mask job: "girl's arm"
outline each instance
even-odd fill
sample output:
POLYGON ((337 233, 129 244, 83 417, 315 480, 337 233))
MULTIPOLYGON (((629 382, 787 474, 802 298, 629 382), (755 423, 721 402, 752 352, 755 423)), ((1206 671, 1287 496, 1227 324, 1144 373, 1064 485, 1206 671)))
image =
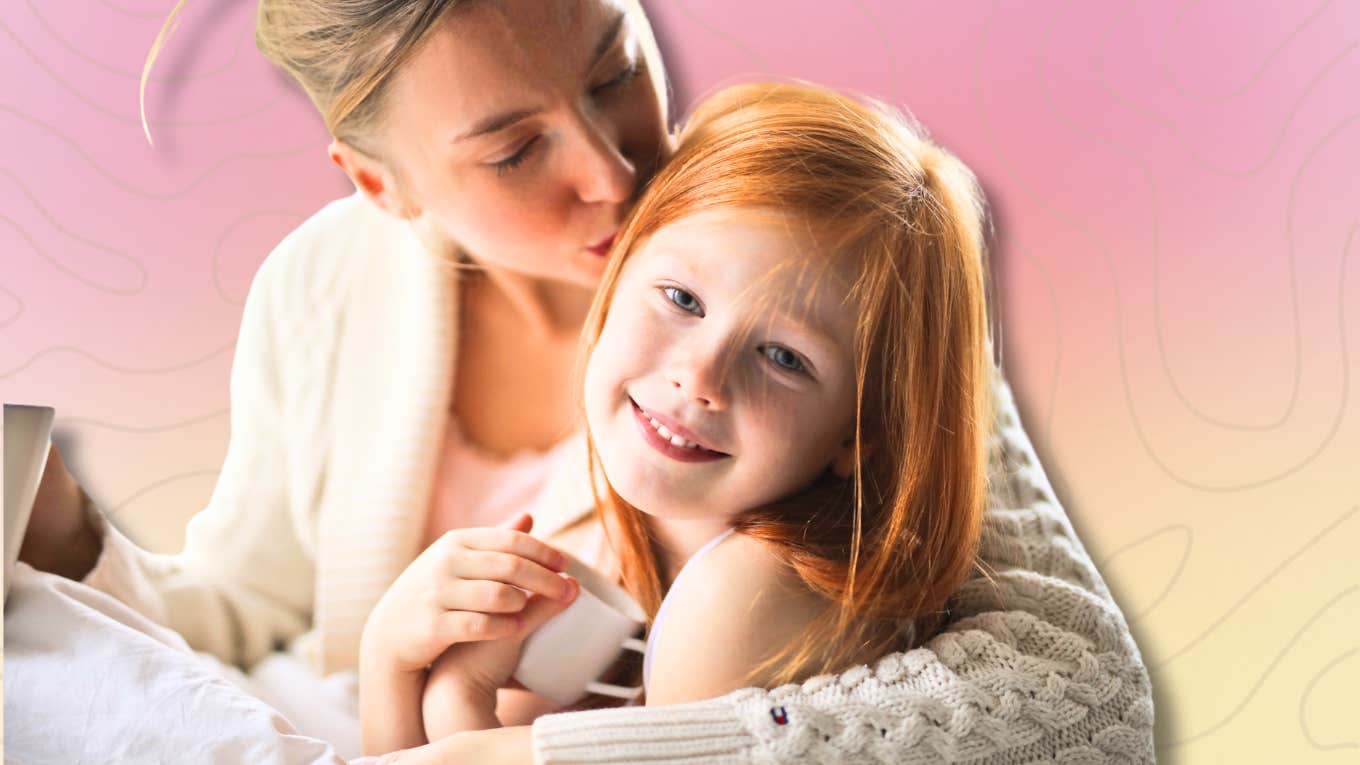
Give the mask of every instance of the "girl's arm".
POLYGON ((793 571, 760 541, 736 533, 687 566, 684 575, 667 594, 666 617, 654 640, 646 702, 649 707, 715 698, 748 685, 763 685, 767 678, 749 676, 749 671, 802 633, 827 610, 827 601, 806 589, 793 571))
POLYGON ((360 661, 360 715, 362 748, 365 753, 389 752, 426 743, 426 733, 422 724, 421 701, 426 672, 403 672, 376 665, 365 656, 360 661))
MULTIPOLYGON (((579 592, 579 584, 573 579, 567 579, 572 597, 562 600, 533 595, 519 614, 520 626, 514 635, 502 638, 459 643, 451 646, 436 659, 417 695, 415 711, 423 720, 423 736, 431 741, 459 732, 492 729, 502 726, 497 712, 512 714, 525 710, 498 709, 499 691, 509 685, 520 655, 523 640, 545 622, 565 609, 579 592)), ((403 709, 410 713, 409 698, 402 697, 403 709)), ((386 750, 395 747, 380 747, 376 750, 386 750)))
POLYGON ((432 742, 457 732, 483 730, 500 727, 501 723, 496 714, 498 693, 496 689, 479 689, 466 681, 455 655, 446 654, 436 661, 429 671, 418 708, 423 718, 426 737, 432 742))
POLYGON ((992 464, 993 489, 984 523, 980 555, 994 576, 970 579, 951 603, 951 621, 920 649, 891 654, 863 667, 774 690, 742 689, 717 699, 678 706, 617 709, 546 715, 533 724, 534 761, 540 765, 684 759, 693 764, 737 761, 835 763, 854 761, 1018 763, 1044 761, 1154 762, 1152 694, 1148 674, 1126 622, 1058 502, 1021 425, 1008 386, 998 380, 996 399, 999 418, 994 435, 1003 453, 992 464))

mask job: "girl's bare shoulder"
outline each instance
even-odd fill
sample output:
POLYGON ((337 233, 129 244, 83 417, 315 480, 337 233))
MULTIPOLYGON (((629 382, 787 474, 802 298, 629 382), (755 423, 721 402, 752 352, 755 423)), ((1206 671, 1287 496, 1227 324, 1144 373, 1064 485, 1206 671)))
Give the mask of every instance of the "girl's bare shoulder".
POLYGON ((667 614, 663 630, 656 636, 647 701, 648 705, 684 702, 715 697, 749 685, 761 685, 762 677, 747 678, 750 669, 782 649, 827 611, 828 601, 809 589, 769 544, 735 533, 688 567, 685 574, 667 594, 667 614))
POLYGON ((693 564, 695 578, 705 577, 718 578, 744 590, 776 590, 785 596, 812 595, 795 571, 771 544, 741 533, 734 533, 693 564))

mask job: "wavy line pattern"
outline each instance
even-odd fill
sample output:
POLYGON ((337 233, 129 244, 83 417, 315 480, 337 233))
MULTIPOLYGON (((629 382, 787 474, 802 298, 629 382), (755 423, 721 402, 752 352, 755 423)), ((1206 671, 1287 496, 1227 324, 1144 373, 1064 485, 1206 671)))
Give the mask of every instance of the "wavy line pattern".
POLYGON ((222 281, 222 260, 224 244, 234 233, 251 223, 267 218, 284 217, 290 221, 290 228, 281 230, 279 238, 294 226, 306 219, 307 215, 288 210, 259 210, 250 212, 228 225, 213 247, 212 266, 212 282, 215 290, 222 300, 228 304, 240 306, 245 303, 245 296, 230 295, 222 281))
POLYGON ((174 474, 158 480, 137 489, 129 496, 108 506, 107 512, 116 519, 131 505, 144 496, 164 487, 184 480, 207 477, 215 477, 221 472, 217 469, 202 469, 174 474))
POLYGON ((0 291, 8 301, 13 303, 13 308, 12 312, 0 319, 0 330, 4 329, 10 325, 18 321, 26 311, 26 306, 22 299, 13 291, 0 284, 0 291))
POLYGON ((1149 669, 1159 669, 1187 654, 1226 623, 1235 614, 1245 606, 1268 584, 1293 564, 1304 558, 1306 554, 1321 542, 1328 538, 1360 511, 1360 507, 1353 507, 1345 512, 1321 531, 1316 534, 1261 578, 1225 611, 1202 631, 1180 648, 1161 657, 1157 660, 1148 662, 1149 669))
POLYGON ((163 375, 188 370, 221 356, 232 350, 235 346, 234 342, 208 352, 196 358, 174 364, 151 367, 138 367, 115 363, 94 355, 84 349, 64 346, 48 347, 14 368, 0 373, 0 379, 17 376, 46 357, 57 354, 72 354, 83 358, 92 364, 108 371, 129 375, 163 375))
POLYGON ((1318 682, 1328 675, 1333 670, 1356 654, 1360 648, 1352 648, 1329 661, 1308 683, 1299 701, 1299 721, 1301 730, 1311 746, 1320 751, 1327 751, 1339 749, 1355 749, 1360 748, 1360 740, 1352 740, 1333 743, 1321 743, 1314 736, 1306 716, 1309 704, 1310 697, 1318 682))
POLYGON ((1325 604, 1305 620, 1304 624, 1297 630, 1264 669, 1253 685, 1236 706, 1221 719, 1208 727, 1189 736, 1166 743, 1159 747, 1159 755, 1163 752, 1177 749, 1208 736, 1230 724, 1246 707, 1285 657, 1320 618, 1339 603, 1360 590, 1360 586, 1352 586, 1334 596, 1325 604))
MULTIPOLYGON (((141 126, 141 119, 133 113, 126 113, 109 108, 95 100, 52 68, 48 63, 5 23, 0 22, 0 27, 16 47, 26 53, 33 64, 43 71, 58 85, 76 99, 98 113, 118 123, 128 126, 141 126)), ((263 103, 250 106, 242 110, 222 116, 216 116, 198 119, 173 120, 148 118, 148 123, 154 128, 181 128, 218 126, 236 123, 263 115, 278 105, 286 94, 281 90, 275 89, 270 98, 263 103)))
POLYGON ((123 288, 106 286, 87 277, 51 255, 21 226, 7 215, 0 213, 0 218, 18 232, 41 257, 72 278, 96 290, 120 296, 130 296, 139 294, 147 287, 148 269, 137 259, 108 245, 86 238, 67 229, 39 202, 19 178, 7 169, 0 168, 0 176, 8 178, 21 193, 50 225, 65 237, 80 243, 91 249, 101 251, 131 264, 138 274, 138 282, 135 287, 123 288))
POLYGON ((168 11, 163 8, 157 8, 146 10, 131 10, 107 0, 99 0, 100 4, 117 13, 126 16, 137 19, 162 19, 168 11))
MULTIPOLYGON (((1163 67, 1163 79, 1183 98, 1207 104, 1215 104, 1241 96, 1256 85, 1282 52, 1312 24, 1328 10, 1332 0, 1326 0, 1313 10, 1295 27, 1265 56, 1261 60, 1250 76, 1239 86, 1225 93, 1212 96, 1190 93, 1177 77, 1177 73, 1170 64, 1172 58, 1164 42, 1162 48, 1162 54, 1159 59, 1163 67)), ((1181 27, 1191 11, 1199 7, 1202 3, 1195 1, 1184 5, 1177 14, 1166 34, 1165 41, 1180 37, 1181 27)))
POLYGON ((148 434, 158 434, 186 428, 229 415, 229 409, 219 409, 205 414, 163 425, 135 425, 111 423, 103 420, 89 418, 63 417, 63 424, 68 427, 85 428, 100 428, 125 433, 148 434))
MULTIPOLYGON (((140 68, 125 68, 108 63, 89 54, 78 45, 66 39, 54 25, 46 19, 33 0, 26 0, 29 14, 45 29, 57 46, 95 67, 103 71, 128 80, 139 81, 142 75, 140 68)), ((228 58, 220 64, 205 70, 186 74, 153 72, 148 78, 150 83, 188 83, 215 77, 230 70, 238 61, 247 41, 253 40, 253 31, 247 35, 240 35, 228 58)), ((167 12, 157 10, 157 14, 167 12)))
MULTIPOLYGON (((1125 603, 1125 614, 1129 623, 1133 624, 1143 619, 1160 605, 1176 586, 1190 559, 1194 540, 1193 530, 1189 525, 1175 524, 1154 531, 1129 543, 1109 554, 1098 566, 1102 571, 1108 571, 1114 562, 1126 554, 1140 554, 1162 538, 1174 535, 1183 536, 1182 551, 1174 569, 1170 571, 1165 584, 1150 601, 1140 610, 1134 613, 1125 603)), ((1164 567, 1154 572, 1148 572, 1153 576, 1160 576, 1167 573, 1164 567)))

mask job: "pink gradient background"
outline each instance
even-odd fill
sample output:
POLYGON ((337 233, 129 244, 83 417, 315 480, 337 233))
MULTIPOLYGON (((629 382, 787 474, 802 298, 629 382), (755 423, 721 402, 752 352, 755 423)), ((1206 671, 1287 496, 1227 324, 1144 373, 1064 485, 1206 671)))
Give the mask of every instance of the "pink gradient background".
MULTIPOLYGON (((1359 566, 1360 420, 1353 403, 1360 265, 1350 259, 1360 213, 1360 6, 1353 2, 1055 3, 745 2, 646 2, 667 58, 679 112, 721 82, 768 73, 808 79, 905 105, 980 175, 994 208, 1005 363, 1031 435, 1076 526, 1130 618, 1156 686, 1159 758, 1167 762, 1343 762, 1360 748, 1359 566)), ((0 9, 0 65, 8 74, 0 108, 0 394, 6 402, 53 404, 72 468, 119 524, 152 549, 176 550, 185 519, 207 500, 226 447, 230 355, 248 282, 272 245, 306 216, 351 187, 326 159, 324 128, 307 99, 261 58, 252 45, 254 3, 238 0, 193 1, 153 77, 146 105, 158 146, 148 147, 137 122, 136 76, 170 0, 13 0, 0 9)))

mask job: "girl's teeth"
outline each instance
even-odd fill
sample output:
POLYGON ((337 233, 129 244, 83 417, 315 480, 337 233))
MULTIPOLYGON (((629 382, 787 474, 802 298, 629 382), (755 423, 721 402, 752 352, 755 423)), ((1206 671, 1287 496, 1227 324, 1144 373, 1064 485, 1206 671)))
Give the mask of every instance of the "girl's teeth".
POLYGON ((663 425, 654 419, 648 418, 650 423, 662 438, 668 440, 673 446, 691 449, 698 449, 698 443, 688 441, 677 435, 672 433, 663 425))

